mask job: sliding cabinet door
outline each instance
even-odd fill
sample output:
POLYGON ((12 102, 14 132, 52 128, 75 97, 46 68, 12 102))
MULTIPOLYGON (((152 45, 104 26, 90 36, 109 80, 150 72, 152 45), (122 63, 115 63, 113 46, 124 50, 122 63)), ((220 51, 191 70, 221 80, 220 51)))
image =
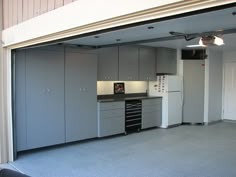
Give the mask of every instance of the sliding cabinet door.
POLYGON ((66 142, 74 141, 96 137, 97 135, 97 97, 96 93, 97 67, 97 57, 95 54, 83 53, 79 53, 76 49, 72 50, 68 49, 66 52, 66 63, 65 70, 66 68, 65 81, 65 102, 66 134, 66 142))
POLYGON ((27 50, 26 55, 26 107, 27 131, 27 147, 28 149, 46 146, 63 143, 65 142, 64 119, 64 57, 63 50, 47 50, 34 49, 30 50, 27 50))

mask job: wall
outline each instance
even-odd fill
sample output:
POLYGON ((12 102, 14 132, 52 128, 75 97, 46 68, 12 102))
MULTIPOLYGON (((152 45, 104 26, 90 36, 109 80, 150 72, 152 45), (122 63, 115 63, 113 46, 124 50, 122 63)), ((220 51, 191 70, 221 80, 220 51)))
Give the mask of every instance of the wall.
MULTIPOLYGON (((204 84, 204 122, 206 123, 214 121, 221 120, 222 118, 222 84, 223 69, 222 64, 223 59, 222 52, 211 50, 207 50, 207 53, 208 57, 205 61, 204 84)), ((183 75, 183 60, 181 60, 181 51, 179 48, 177 51, 177 66, 178 66, 177 70, 179 75, 183 75)))
POLYGON ((208 108, 208 122, 210 122, 220 120, 222 119, 222 89, 223 71, 223 67, 222 65, 223 61, 222 52, 218 51, 209 50, 209 81, 208 108))
POLYGON ((47 12, 58 8, 72 2, 77 0, 3 0, 3 8, 4 6, 3 15, 4 16, 3 23, 3 29, 16 25, 31 18, 33 18, 47 12))
MULTIPOLYGON (((146 92, 148 88, 147 89, 148 85, 147 82, 143 81, 125 81, 125 92, 126 94, 131 93, 144 93, 146 92)), ((122 81, 98 81, 97 84, 97 94, 100 95, 113 94, 113 83, 116 82, 124 82, 122 81)))
POLYGON ((223 55, 223 60, 224 64, 226 62, 236 62, 236 51, 226 51, 228 52, 224 52, 223 55))

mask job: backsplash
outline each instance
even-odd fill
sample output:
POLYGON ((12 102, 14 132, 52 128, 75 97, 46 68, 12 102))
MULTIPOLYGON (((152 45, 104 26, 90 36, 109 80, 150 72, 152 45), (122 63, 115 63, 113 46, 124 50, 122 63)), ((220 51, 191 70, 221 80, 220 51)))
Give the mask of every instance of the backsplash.
POLYGON ((126 94, 135 93, 143 93, 147 92, 148 88, 148 82, 142 81, 98 81, 97 84, 97 95, 101 95, 114 94, 113 86, 115 82, 124 82, 125 84, 125 92, 126 94))

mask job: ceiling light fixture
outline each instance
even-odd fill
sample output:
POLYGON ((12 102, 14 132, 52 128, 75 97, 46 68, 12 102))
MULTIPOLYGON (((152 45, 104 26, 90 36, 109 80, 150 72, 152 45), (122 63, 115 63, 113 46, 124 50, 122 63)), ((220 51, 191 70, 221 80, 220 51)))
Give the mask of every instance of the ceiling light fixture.
POLYGON ((205 36, 200 38, 199 45, 203 45, 206 46, 211 45, 215 45, 219 46, 224 44, 224 42, 222 38, 217 36, 213 36, 209 35, 211 36, 205 36))
POLYGON ((210 36, 205 36, 200 38, 199 43, 200 44, 194 45, 189 45, 185 47, 193 48, 200 47, 215 46, 219 46, 224 45, 224 42, 222 38, 218 36, 208 35, 210 36))
POLYGON ((148 29, 154 29, 154 27, 153 26, 149 26, 149 27, 146 28, 148 29))
POLYGON ((208 46, 197 44, 193 45, 188 45, 185 47, 192 48, 205 47, 206 47, 208 46))

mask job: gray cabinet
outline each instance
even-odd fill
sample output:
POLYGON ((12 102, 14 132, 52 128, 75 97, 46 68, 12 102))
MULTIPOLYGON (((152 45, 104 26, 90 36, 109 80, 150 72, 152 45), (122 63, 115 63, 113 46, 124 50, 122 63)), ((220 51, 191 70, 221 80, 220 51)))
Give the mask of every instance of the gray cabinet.
POLYGON ((98 137, 100 137, 118 134, 126 132, 125 131, 125 102, 123 101, 120 101, 116 102, 99 102, 98 105, 98 137))
POLYGON ((16 123, 16 131, 17 151, 41 147, 63 143, 65 142, 64 121, 64 59, 63 50, 54 48, 44 48, 40 49, 33 49, 17 52, 16 57, 16 123))
POLYGON ((157 127, 161 126, 162 112, 162 108, 161 103, 162 105, 162 99, 160 98, 157 98, 153 99, 143 99, 142 102, 142 129, 150 128, 153 127, 157 127))
POLYGON ((139 80, 139 52, 138 47, 134 46, 120 46, 119 49, 119 80, 124 81, 135 81, 139 80))
POLYGON ((205 82, 205 67, 201 65, 204 64, 205 60, 184 60, 183 63, 183 90, 184 97, 183 95, 184 100, 183 109, 183 122, 186 123, 203 123, 204 121, 204 102, 205 82))
POLYGON ((156 67, 155 69, 156 61, 156 50, 155 48, 147 47, 140 47, 139 50, 139 80, 142 81, 155 81, 156 79, 156 67))
POLYGON ((115 47, 111 47, 98 49, 98 81, 113 81, 118 80, 118 48, 117 46, 115 47))
POLYGON ((156 48, 149 47, 127 46, 122 46, 118 47, 110 47, 98 49, 98 81, 113 81, 117 80, 124 81, 150 81, 148 80, 155 81, 156 79, 156 48))
POLYGON ((17 149, 19 151, 58 144, 90 138, 97 137, 97 96, 96 92, 97 70, 97 55, 90 51, 85 52, 77 49, 66 49, 66 54, 63 47, 43 47, 45 48, 16 51, 16 87, 15 122, 17 149))
POLYGON ((177 72, 177 51, 176 49, 166 48, 157 48, 156 65, 156 72, 160 74, 161 73, 176 74, 177 72))
POLYGON ((97 55, 92 53, 86 53, 80 50, 67 48, 65 55, 65 106, 66 142, 70 142, 85 139, 92 138, 97 136, 97 93, 96 89, 97 73, 97 55))

